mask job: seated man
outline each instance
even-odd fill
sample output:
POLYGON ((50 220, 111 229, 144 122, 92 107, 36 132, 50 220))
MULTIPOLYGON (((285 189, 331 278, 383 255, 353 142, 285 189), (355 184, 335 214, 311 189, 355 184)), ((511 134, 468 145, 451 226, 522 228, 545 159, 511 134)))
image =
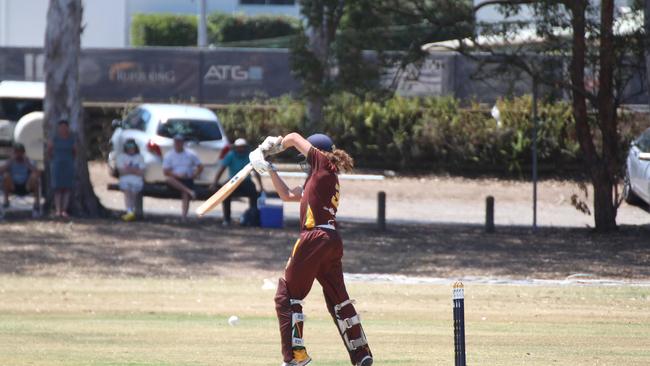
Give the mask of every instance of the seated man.
POLYGON ((40 203, 39 180, 40 173, 31 161, 25 156, 25 149, 22 144, 16 143, 13 149, 13 154, 0 169, 0 173, 3 179, 3 184, 4 198, 3 207, 6 208, 10 206, 9 198, 10 194, 15 194, 21 196, 28 195, 31 191, 34 195, 33 216, 36 217, 40 216, 40 203))
MULTIPOLYGON (((239 138, 234 141, 234 149, 229 152, 224 158, 216 175, 215 181, 211 187, 212 190, 215 190, 222 175, 225 169, 228 167, 230 179, 235 175, 250 162, 249 157, 248 145, 245 139, 239 138)), ((258 192, 254 184, 249 175, 237 188, 229 197, 224 200, 222 204, 223 210, 223 225, 228 226, 231 222, 231 197, 248 197, 249 201, 249 212, 253 213, 257 212, 257 204, 258 192)), ((253 175, 255 176, 261 191, 263 191, 262 181, 260 175, 254 170, 253 175)))
POLYGON ((187 216, 190 200, 196 197, 194 190, 194 180, 200 175, 203 170, 203 166, 195 153, 184 148, 184 137, 181 135, 174 135, 174 148, 166 153, 163 158, 163 170, 169 185, 181 193, 182 203, 182 216, 184 220, 187 216))

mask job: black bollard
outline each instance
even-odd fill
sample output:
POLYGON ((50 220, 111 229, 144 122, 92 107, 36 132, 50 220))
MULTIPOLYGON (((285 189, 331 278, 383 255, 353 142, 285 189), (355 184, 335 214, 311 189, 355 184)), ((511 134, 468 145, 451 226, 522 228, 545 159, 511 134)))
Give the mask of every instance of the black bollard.
POLYGON ((382 231, 386 229, 386 193, 382 191, 381 191, 379 192, 378 193, 378 202, 377 221, 378 229, 382 231))
POLYGON ((488 196, 486 199, 486 214, 485 229, 487 233, 494 233, 495 231, 494 216, 494 205, 495 201, 493 196, 488 196))

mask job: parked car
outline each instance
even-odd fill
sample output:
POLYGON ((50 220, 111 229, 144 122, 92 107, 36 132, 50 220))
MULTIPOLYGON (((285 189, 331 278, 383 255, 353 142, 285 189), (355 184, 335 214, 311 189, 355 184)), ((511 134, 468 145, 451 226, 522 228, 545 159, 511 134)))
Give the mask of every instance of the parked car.
POLYGON ((144 180, 146 185, 165 185, 166 180, 162 167, 162 159, 165 153, 173 148, 173 137, 177 134, 183 134, 186 139, 186 148, 195 152, 204 166, 203 173, 194 181, 199 186, 209 186, 214 180, 219 164, 230 148, 229 143, 218 117, 208 109, 194 106, 163 104, 143 104, 129 113, 125 119, 121 121, 117 120, 113 121, 114 132, 110 141, 110 151, 108 157, 108 165, 113 176, 117 177, 116 159, 118 154, 123 151, 123 144, 129 139, 135 139, 146 165, 144 180))
POLYGON ((13 81, 2 81, 0 84, 0 159, 10 156, 13 142, 14 130, 18 121, 24 116, 31 112, 43 110, 43 102, 45 95, 45 84, 41 82, 13 81))
POLYGON ((639 137, 632 141, 627 157, 626 164, 626 172, 624 182, 623 196, 626 201, 631 204, 639 204, 641 203, 650 204, 650 128, 642 133, 639 137))

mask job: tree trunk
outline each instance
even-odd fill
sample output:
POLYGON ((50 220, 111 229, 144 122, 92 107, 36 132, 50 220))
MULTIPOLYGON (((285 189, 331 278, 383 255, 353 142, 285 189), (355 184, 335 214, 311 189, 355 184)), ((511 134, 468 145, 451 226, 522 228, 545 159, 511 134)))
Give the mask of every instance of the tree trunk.
POLYGON ((594 191, 594 212, 595 226, 597 231, 604 232, 612 231, 617 229, 616 221, 617 209, 614 203, 613 190, 614 183, 612 177, 604 166, 603 166, 595 179, 593 177, 592 180, 594 191))
MULTIPOLYGON (((645 30, 645 44, 643 45, 645 49, 645 61, 646 75, 650 75, 650 0, 646 0, 643 8, 644 22, 643 26, 645 30)), ((650 88, 650 77, 646 77, 646 81, 648 84, 648 88, 650 88)), ((650 100, 648 100, 649 105, 650 104, 650 100)))
POLYGON ((585 87, 586 49, 586 11, 587 1, 583 0, 568 1, 572 14, 572 27, 573 31, 571 64, 570 69, 572 89, 572 100, 573 114, 576 125, 576 134, 587 170, 594 188, 594 211, 596 231, 610 231, 616 229, 616 210, 615 201, 612 196, 614 176, 609 173, 616 155, 611 155, 616 149, 616 141, 612 142, 612 138, 617 141, 616 130, 613 136, 603 136, 611 133, 612 124, 616 128, 615 109, 613 97, 612 66, 603 64, 610 62, 613 55, 613 47, 611 47, 612 37, 611 30, 613 15, 610 19, 609 14, 604 14, 610 7, 607 3, 612 0, 603 0, 601 29, 604 33, 600 41, 610 45, 609 50, 601 50, 600 90, 598 98, 601 102, 599 108, 599 115, 603 137, 603 158, 599 155, 594 143, 594 138, 589 123, 587 111, 587 91, 585 87))
POLYGON ((600 44, 599 54, 600 58, 598 105, 598 111, 602 140, 602 164, 597 168, 601 171, 594 181, 594 201, 596 229, 600 231, 608 231, 617 229, 616 221, 618 197, 614 197, 614 190, 617 179, 620 175, 619 170, 620 164, 618 156, 618 137, 616 107, 614 91, 614 77, 615 53, 613 27, 614 17, 614 0, 602 0, 601 5, 600 44), (599 194, 595 194, 598 189, 599 194))
POLYGON ((345 4, 345 0, 313 0, 307 7, 307 11, 302 13, 308 21, 308 25, 306 31, 308 40, 307 49, 319 63, 319 70, 314 70, 313 73, 306 82, 313 84, 308 87, 307 102, 307 110, 308 124, 307 129, 311 132, 322 127, 325 98, 328 93, 328 85, 330 81, 331 69, 331 46, 335 39, 337 30, 342 16, 345 4))
POLYGON ((306 127, 306 130, 308 134, 314 133, 321 129, 323 122, 324 117, 323 112, 325 101, 324 95, 320 94, 313 94, 307 96, 306 109, 308 124, 306 127))
MULTIPOLYGON (((79 72, 80 38, 82 30, 82 0, 50 0, 47 16, 47 24, 45 40, 45 69, 46 95, 44 105, 45 120, 44 127, 44 136, 49 139, 55 134, 58 121, 63 119, 68 120, 76 143, 75 172, 75 185, 73 189, 70 207, 73 215, 83 217, 96 217, 104 215, 105 211, 95 194, 89 177, 81 100, 79 93, 79 72)), ((49 167, 49 157, 46 153, 46 167, 49 167)), ((50 183, 49 179, 44 182, 47 187, 50 183)))
POLYGON ((307 29, 308 39, 308 49, 315 57, 318 61, 320 69, 315 74, 314 82, 321 87, 313 88, 307 97, 307 110, 308 124, 307 129, 310 134, 321 127, 323 120, 323 112, 325 89, 329 74, 329 52, 330 42, 324 29, 325 25, 323 24, 319 26, 313 26, 307 29))

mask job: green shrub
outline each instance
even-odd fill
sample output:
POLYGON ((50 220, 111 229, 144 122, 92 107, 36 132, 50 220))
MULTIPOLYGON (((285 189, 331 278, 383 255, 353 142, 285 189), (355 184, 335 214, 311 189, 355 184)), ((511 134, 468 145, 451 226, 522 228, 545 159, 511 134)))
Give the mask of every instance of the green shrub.
POLYGON ((134 14, 131 25, 131 44, 135 46, 189 46, 196 45, 197 41, 197 20, 195 16, 185 15, 163 14, 134 14))
POLYGON ((222 13, 213 13, 208 18, 208 34, 210 43, 216 44, 265 39, 283 37, 297 34, 298 30, 298 20, 284 16, 272 16, 268 15, 250 16, 239 14, 233 15, 222 13))
MULTIPOLYGON (((532 143, 531 96, 500 100, 496 103, 501 111, 501 124, 494 120, 486 107, 474 104, 462 108, 459 101, 451 97, 408 98, 394 97, 383 100, 342 93, 330 96, 325 111, 325 132, 331 135, 338 147, 346 150, 354 157, 359 167, 388 169, 393 168, 417 171, 435 171, 468 174, 490 174, 516 176, 527 176, 530 168, 532 143)), ((304 131, 305 109, 303 102, 286 98, 230 106, 218 112, 229 137, 245 137, 252 141, 259 141, 266 135, 284 134, 291 131, 304 131)), ((580 149, 575 137, 571 106, 565 102, 543 103, 539 102, 538 156, 541 172, 558 174, 577 171, 580 163, 580 149)), ((619 118, 625 129, 621 131, 621 153, 625 152, 627 143, 643 129, 646 117, 623 112, 619 118)))
POLYGON ((229 105, 224 107, 217 111, 220 120, 229 138, 234 141, 237 138, 245 138, 253 145, 259 144, 264 137, 272 135, 280 135, 285 134, 290 131, 299 131, 303 129, 304 123, 305 110, 304 105, 288 97, 283 97, 275 99, 263 101, 256 100, 235 105, 229 105))
MULTIPOLYGON (((255 45, 262 46, 288 46, 289 41, 280 38, 297 34, 298 30, 298 20, 288 17, 263 15, 257 16, 234 15, 222 13, 213 13, 208 16, 208 34, 209 42, 215 44, 270 39, 275 39, 274 43, 258 41, 255 45)), ((197 17, 192 15, 156 14, 135 14, 132 20, 131 27, 131 43, 135 46, 194 46, 197 42, 197 17)))

